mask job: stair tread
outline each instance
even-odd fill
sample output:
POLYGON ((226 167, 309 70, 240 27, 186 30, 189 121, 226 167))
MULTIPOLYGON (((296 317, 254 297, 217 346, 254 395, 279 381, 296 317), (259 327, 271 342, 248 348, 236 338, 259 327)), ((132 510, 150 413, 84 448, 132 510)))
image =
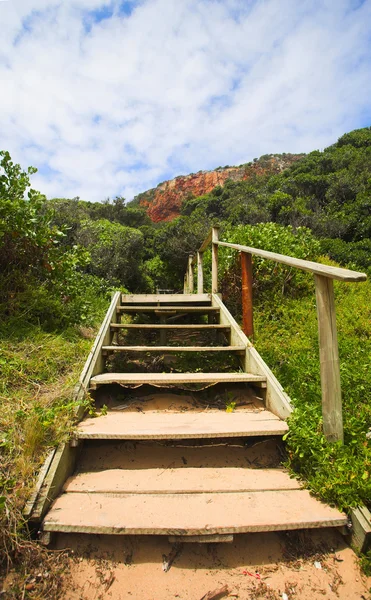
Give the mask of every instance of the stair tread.
POLYGON ((211 330, 215 329, 222 330, 229 330, 232 328, 228 325, 218 324, 157 324, 151 324, 115 323, 111 323, 111 328, 136 329, 166 329, 173 330, 177 329, 188 330, 211 330))
POLYGON ((257 412, 243 411, 228 413, 221 411, 190 412, 165 412, 147 411, 143 413, 133 412, 123 413, 116 411, 110 411, 107 415, 86 419, 77 426, 77 436, 82 439, 179 439, 239 437, 269 435, 282 435, 288 431, 288 424, 266 410, 257 412))
POLYGON ((123 294, 121 302, 124 303, 140 304, 149 303, 161 303, 159 304, 167 303, 179 303, 183 304, 188 303, 211 303, 211 294, 182 294, 123 294))
POLYGON ((143 384, 164 386, 168 385, 197 383, 202 384, 237 382, 257 383, 266 382, 266 377, 249 373, 243 373, 239 372, 233 373, 225 373, 213 372, 211 373, 105 373, 96 375, 90 379, 90 386, 93 388, 98 385, 115 383, 124 384, 134 384, 138 385, 143 384))
POLYGON ((133 305, 129 306, 121 305, 116 308, 122 312, 188 312, 199 312, 201 313, 212 312, 219 313, 220 311, 219 307, 207 306, 180 306, 176 305, 168 306, 163 306, 133 305))
POLYGON ((300 483, 295 479, 290 478, 286 470, 280 469, 255 469, 240 467, 217 468, 209 467, 184 467, 173 468, 168 465, 168 468, 106 469, 98 471, 79 473, 68 479, 64 487, 66 493, 79 493, 83 492, 96 493, 119 493, 123 494, 142 493, 149 494, 162 493, 166 494, 224 492, 266 491, 292 489, 301 489, 300 483))
POLYGON ((346 525, 347 519, 345 515, 313 498, 307 490, 277 490, 279 491, 185 494, 113 494, 65 493, 58 498, 44 521, 43 527, 44 531, 55 531, 114 534, 193 535, 266 531, 273 531, 346 525))
POLYGON ((113 345, 109 346, 103 346, 101 350, 112 352, 125 352, 129 351, 140 352, 202 352, 219 352, 224 351, 229 352, 242 351, 246 350, 246 346, 133 346, 128 346, 113 345))

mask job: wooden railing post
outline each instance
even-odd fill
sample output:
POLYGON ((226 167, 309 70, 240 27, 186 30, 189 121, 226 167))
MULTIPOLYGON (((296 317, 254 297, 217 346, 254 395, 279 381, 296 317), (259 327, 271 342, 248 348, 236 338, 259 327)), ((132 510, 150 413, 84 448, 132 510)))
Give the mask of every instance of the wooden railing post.
POLYGON ((324 434, 328 441, 334 442, 339 441, 343 442, 343 425, 340 374, 335 308, 333 280, 327 277, 315 274, 314 277, 315 281, 318 323, 321 379, 322 399, 323 428, 324 434))
POLYGON ((198 295, 203 293, 203 253, 198 251, 197 254, 197 291, 198 295))
POLYGON ((188 265, 187 263, 187 268, 186 272, 184 276, 184 281, 183 292, 184 294, 188 294, 189 292, 189 278, 188 265))
POLYGON ((213 227, 212 230, 212 293, 218 293, 218 246, 217 242, 219 241, 219 227, 213 227))
POLYGON ((193 261, 194 255, 190 253, 188 260, 188 285, 189 293, 193 293, 194 291, 194 266, 193 261))
POLYGON ((254 334, 253 323, 253 317, 252 272, 252 256, 250 253, 240 252, 241 263, 242 285, 242 304, 243 326, 243 330, 247 337, 252 338, 254 334))

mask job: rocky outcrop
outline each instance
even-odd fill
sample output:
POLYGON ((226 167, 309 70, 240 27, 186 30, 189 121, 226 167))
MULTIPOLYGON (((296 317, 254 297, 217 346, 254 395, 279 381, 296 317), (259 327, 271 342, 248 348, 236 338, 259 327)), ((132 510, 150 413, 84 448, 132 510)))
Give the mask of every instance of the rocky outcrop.
POLYGON ((190 197, 197 197, 210 192, 217 186, 223 186, 227 180, 240 181, 275 173, 279 173, 290 166, 294 162, 300 159, 304 155, 283 154, 285 155, 269 155, 263 156, 259 160, 255 159, 253 163, 249 163, 236 167, 220 167, 212 171, 201 171, 169 180, 161 183, 156 187, 136 196, 134 202, 147 209, 147 213, 153 222, 170 221, 179 215, 183 201, 190 197))

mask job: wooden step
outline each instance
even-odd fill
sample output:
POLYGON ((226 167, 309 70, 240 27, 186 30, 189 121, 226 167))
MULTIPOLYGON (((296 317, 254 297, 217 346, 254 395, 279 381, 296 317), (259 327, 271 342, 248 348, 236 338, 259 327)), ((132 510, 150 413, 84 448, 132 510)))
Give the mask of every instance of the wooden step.
POLYGON ((49 512, 43 524, 44 531, 72 532, 129 535, 191 535, 239 533, 301 529, 346 525, 347 517, 335 509, 321 503, 312 497, 307 490, 280 490, 270 491, 223 493, 175 494, 139 494, 65 493, 58 498, 49 512))
POLYGON ((246 348, 245 346, 124 346, 114 345, 112 346, 103 346, 101 351, 108 352, 159 352, 163 353, 176 352, 245 352, 246 348))
POLYGON ((282 469, 253 469, 237 467, 221 468, 170 468, 134 469, 106 469, 101 471, 80 473, 68 479, 63 490, 69 493, 108 493, 133 494, 137 493, 150 494, 160 493, 167 494, 216 493, 284 490, 301 488, 300 483, 295 479, 290 478, 287 472, 282 469))
POLYGON ((207 306, 152 306, 145 305, 141 306, 131 306, 121 305, 117 307, 117 310, 123 313, 154 313, 158 314, 177 313, 199 313, 203 314, 210 313, 218 314, 221 310, 217 307, 207 306))
POLYGON ((127 294, 123 294, 121 300, 122 304, 134 304, 138 305, 159 303, 162 304, 181 304, 190 303, 194 304, 199 303, 211 303, 211 294, 132 294, 134 295, 127 294))
POLYGON ((274 435, 282 435, 288 431, 287 423, 281 420, 266 409, 258 412, 242 412, 228 413, 220 410, 199 412, 197 413, 189 411, 181 413, 147 411, 143 413, 132 412, 124 413, 112 410, 106 415, 84 420, 77 427, 76 434, 79 439, 124 439, 128 440, 139 439, 185 439, 208 438, 223 438, 274 435))
POLYGON ((266 386, 266 377, 249 373, 235 373, 105 373, 96 375, 90 379, 90 388, 95 389, 101 385, 115 383, 125 385, 145 385, 164 386, 184 384, 201 384, 210 385, 220 383, 251 383, 255 385, 266 386))
POLYGON ((158 324, 154 324, 112 323, 111 325, 111 329, 147 329, 154 330, 152 329, 183 330, 217 330, 230 331, 230 326, 221 324, 158 324))

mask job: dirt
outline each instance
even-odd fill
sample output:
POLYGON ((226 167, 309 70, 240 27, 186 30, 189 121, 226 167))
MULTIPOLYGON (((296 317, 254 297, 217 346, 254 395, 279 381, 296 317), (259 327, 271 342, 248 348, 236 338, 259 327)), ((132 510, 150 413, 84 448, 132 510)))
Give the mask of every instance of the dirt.
POLYGON ((68 546, 71 550, 70 574, 65 579, 62 597, 68 600, 132 599, 139 600, 162 600, 179 599, 200 600, 210 592, 226 589, 220 597, 238 598, 243 600, 265 598, 273 600, 311 600, 315 598, 349 600, 369 599, 370 578, 366 578, 361 574, 355 554, 346 544, 338 532, 331 530, 311 531, 313 532, 264 533, 235 536, 233 543, 205 544, 188 543, 176 548, 164 537, 149 537, 58 535, 57 548, 68 546), (173 561, 168 572, 164 570, 170 557, 173 561))

